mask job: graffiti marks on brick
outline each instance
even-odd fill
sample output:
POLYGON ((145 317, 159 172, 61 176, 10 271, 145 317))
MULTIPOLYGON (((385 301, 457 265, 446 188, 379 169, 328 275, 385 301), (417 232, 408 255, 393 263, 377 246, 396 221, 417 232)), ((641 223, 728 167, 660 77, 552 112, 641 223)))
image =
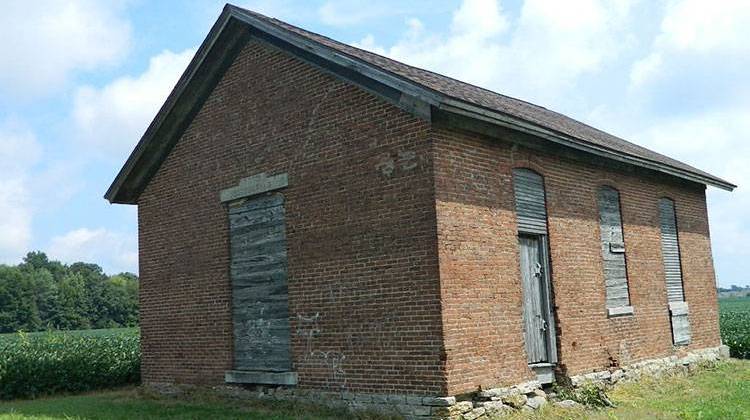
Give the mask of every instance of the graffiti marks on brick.
POLYGON ((306 360, 313 352, 313 339, 320 334, 321 330, 320 329, 319 322, 320 314, 316 313, 311 316, 306 316, 298 313, 296 335, 302 337, 305 343, 305 351, 304 356, 306 360))
POLYGON ((400 169, 404 171, 408 171, 417 168, 418 164, 416 152, 412 151, 399 151, 398 154, 398 161, 400 169))
POLYGON ((420 162, 420 158, 415 151, 409 150, 405 150, 394 153, 385 153, 378 156, 375 165, 375 169, 381 173, 384 177, 389 177, 410 172, 418 168, 420 162))
POLYGON ((346 386, 346 373, 343 367, 344 361, 347 357, 341 352, 333 350, 329 351, 322 351, 316 350, 310 353, 311 359, 318 361, 328 368, 329 374, 329 380, 332 385, 337 385, 343 390, 346 386))
POLYGON ((381 174, 387 177, 391 177, 395 170, 395 161, 389 156, 391 155, 385 155, 380 157, 375 167, 381 174))

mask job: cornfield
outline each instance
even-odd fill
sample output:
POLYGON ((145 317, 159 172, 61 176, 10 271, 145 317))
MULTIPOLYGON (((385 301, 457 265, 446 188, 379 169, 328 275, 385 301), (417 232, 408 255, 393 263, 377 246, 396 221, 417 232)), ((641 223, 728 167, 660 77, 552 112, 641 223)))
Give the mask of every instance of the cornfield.
POLYGON ((742 298, 730 298, 720 299, 720 328, 722 340, 730 349, 730 353, 732 357, 750 359, 750 297, 742 298))
POLYGON ((79 392, 136 383, 140 381, 140 361, 139 334, 137 329, 119 329, 87 334, 71 332, 54 332, 30 334, 21 333, 0 336, 0 399, 24 398, 63 392, 79 392))

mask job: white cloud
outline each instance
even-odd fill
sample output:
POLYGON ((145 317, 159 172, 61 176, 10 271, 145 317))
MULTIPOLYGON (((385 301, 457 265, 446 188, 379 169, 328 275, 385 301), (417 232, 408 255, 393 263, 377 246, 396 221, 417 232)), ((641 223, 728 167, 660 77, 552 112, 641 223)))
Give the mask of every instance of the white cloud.
POLYGON ((628 25, 632 2, 617 1, 605 3, 597 0, 579 0, 563 2, 549 2, 541 0, 528 0, 523 3, 518 17, 514 20, 504 11, 499 2, 492 0, 465 0, 454 13, 449 33, 445 35, 426 31, 422 22, 412 19, 408 21, 408 29, 402 38, 390 47, 380 47, 372 36, 364 37, 358 45, 414 65, 435 71, 494 90, 543 104, 558 104, 581 77, 599 71, 603 64, 617 56, 621 50, 629 45, 628 25))
POLYGON ((750 51, 750 43, 746 37, 738 37, 737 35, 747 30, 750 25, 750 3, 746 0, 724 0, 716 2, 708 2, 704 0, 683 0, 670 2, 661 26, 662 34, 657 41, 679 49, 713 53, 724 50, 738 51, 750 51))
POLYGON ((699 112, 717 105, 735 105, 737 101, 750 93, 750 86, 736 81, 747 75, 750 64, 750 32, 750 2, 743 0, 726 0, 718 2, 710 2, 691 0, 681 0, 668 2, 660 27, 660 31, 653 41, 650 50, 632 65, 630 72, 630 95, 640 98, 641 103, 655 112, 659 109, 669 108, 673 111, 689 113, 699 112), (680 100, 672 104, 665 101, 679 96, 680 100))
POLYGON ((89 262, 95 261, 103 267, 107 273, 112 273, 124 271, 137 272, 138 258, 137 243, 135 235, 122 232, 117 232, 102 228, 93 229, 85 228, 79 228, 60 236, 56 236, 51 239, 47 252, 51 259, 56 259, 66 263, 71 263, 80 261, 89 262))
POLYGON ((631 86, 636 87, 640 87, 659 74, 662 69, 663 62, 661 53, 655 52, 642 59, 636 61, 632 66, 630 77, 631 86))
POLYGON ((129 24, 118 15, 119 6, 115 3, 90 0, 32 2, 12 0, 3 2, 0 6, 0 37, 3 41, 0 45, 0 92, 4 91, 14 96, 28 99, 60 88, 74 70, 93 70, 103 65, 115 64, 128 52, 131 41, 131 29, 129 24))
POLYGON ((0 263, 17 263, 21 256, 24 255, 32 238, 32 212, 30 182, 31 176, 30 172, 40 159, 42 150, 33 133, 19 122, 9 120, 0 123, 0 216, 0 263))
POLYGON ((103 154, 123 161, 126 155, 135 145, 169 94, 194 54, 196 49, 189 49, 178 53, 165 51, 151 58, 147 70, 138 76, 124 76, 113 81, 100 89, 90 86, 81 87, 77 91, 72 115, 77 131, 77 138, 86 145, 103 154))
POLYGON ((453 16, 451 27, 452 32, 457 35, 468 35, 482 39, 486 39, 500 34, 506 30, 508 25, 507 19, 503 14, 499 4, 492 0, 465 0, 456 11, 453 16))
POLYGON ((414 18, 407 20, 407 30, 402 38, 389 48, 378 46, 372 36, 365 37, 358 45, 407 63, 439 72, 474 83, 486 85, 492 81, 497 72, 505 47, 496 39, 507 30, 507 19, 499 5, 493 0, 467 0, 454 12, 450 32, 447 36, 427 32, 422 22, 414 18))

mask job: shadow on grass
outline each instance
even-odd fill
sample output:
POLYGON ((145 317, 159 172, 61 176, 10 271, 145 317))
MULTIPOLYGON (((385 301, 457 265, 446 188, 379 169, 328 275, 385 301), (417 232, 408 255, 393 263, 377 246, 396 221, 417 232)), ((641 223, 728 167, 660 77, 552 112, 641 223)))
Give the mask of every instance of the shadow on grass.
MULTIPOLYGON (((228 400, 208 393, 192 392, 180 398, 172 398, 150 395, 132 388, 81 395, 52 397, 0 403, 0 420, 127 419, 336 419, 344 418, 379 419, 387 418, 373 413, 352 414, 342 409, 331 409, 312 404, 251 399, 241 400, 228 400)), ((689 375, 676 375, 657 379, 645 378, 638 382, 619 385, 608 394, 618 407, 614 409, 562 409, 549 405, 537 412, 516 413, 510 419, 750 419, 750 360, 731 360, 712 367, 707 367, 689 375)))
POLYGON ((383 419, 388 418, 371 413, 352 414, 343 409, 329 408, 317 405, 297 402, 257 400, 228 400, 205 393, 194 392, 181 398, 163 397, 145 393, 136 388, 129 388, 110 391, 105 391, 81 395, 47 397, 33 400, 19 400, 0 403, 0 420, 47 420, 140 419, 276 419, 335 419, 348 418, 371 419, 383 419))

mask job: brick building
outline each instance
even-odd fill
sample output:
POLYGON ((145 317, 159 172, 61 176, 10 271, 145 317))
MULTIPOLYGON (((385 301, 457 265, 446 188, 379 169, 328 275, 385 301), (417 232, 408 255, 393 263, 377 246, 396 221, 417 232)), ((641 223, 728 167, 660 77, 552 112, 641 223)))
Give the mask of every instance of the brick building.
POLYGON ((206 384, 239 383, 293 385, 298 389, 345 392, 361 395, 451 396, 538 379, 577 375, 719 346, 717 303, 705 198, 706 185, 732 190, 734 184, 541 107, 379 56, 243 9, 228 5, 105 196, 111 203, 138 204, 141 292, 142 373, 145 384, 206 384))

